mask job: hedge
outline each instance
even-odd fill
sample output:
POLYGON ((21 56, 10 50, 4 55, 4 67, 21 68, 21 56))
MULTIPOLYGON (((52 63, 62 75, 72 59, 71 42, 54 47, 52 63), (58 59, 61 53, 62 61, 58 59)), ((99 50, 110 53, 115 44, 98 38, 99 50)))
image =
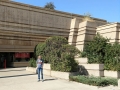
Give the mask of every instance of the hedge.
POLYGON ((80 75, 82 76, 78 75, 80 76, 70 76, 70 81, 74 81, 79 82, 85 84, 96 86, 105 86, 112 85, 117 86, 118 84, 118 80, 114 78, 98 77, 88 76, 80 75))

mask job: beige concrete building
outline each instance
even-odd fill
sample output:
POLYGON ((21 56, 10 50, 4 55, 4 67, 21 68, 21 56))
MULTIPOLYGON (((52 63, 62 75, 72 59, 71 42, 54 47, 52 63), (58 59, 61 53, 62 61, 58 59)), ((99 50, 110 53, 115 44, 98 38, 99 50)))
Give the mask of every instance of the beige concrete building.
POLYGON ((120 42, 120 23, 114 22, 116 23, 111 23, 107 24, 97 27, 96 31, 98 32, 103 36, 108 38, 108 40, 109 38, 111 43, 116 42, 120 42))
POLYGON ((102 36, 107 38, 110 39, 111 44, 112 43, 116 42, 120 42, 120 34, 119 36, 120 32, 120 23, 107 23, 107 22, 102 25, 97 24, 97 22, 93 21, 94 22, 88 21, 78 22, 76 18, 74 19, 72 19, 71 26, 72 27, 73 27, 75 28, 70 30, 69 39, 69 43, 75 45, 78 49, 82 51, 84 48, 85 43, 88 42, 93 39, 93 37, 97 34, 95 33, 100 33, 102 36), (75 24, 76 22, 76 26, 75 24))
MULTIPOLYGON (((0 55, 5 55, 3 56, 7 57, 7 66, 11 65, 8 63, 12 62, 13 65, 16 61, 22 61, 17 59, 15 55, 19 53, 25 54, 25 53, 29 54, 30 57, 29 58, 33 57, 33 54, 34 48, 38 43, 43 42, 47 39, 46 38, 53 36, 62 36, 68 39, 69 43, 70 44, 74 45, 81 50, 83 50, 84 46, 84 44, 92 39, 96 33, 96 32, 100 32, 103 36, 108 36, 109 39, 111 36, 111 42, 118 41, 119 41, 119 33, 120 24, 118 23, 111 24, 107 24, 107 21, 105 20, 94 18, 91 19, 94 21, 83 21, 84 16, 80 15, 73 14, 65 12, 58 11, 54 10, 46 9, 39 7, 34 6, 20 3, 7 0, 0 0, 0 55), (11 60, 10 58, 11 56, 11 60)), ((23 61, 22 64, 23 66, 23 61)))
POLYGON ((71 29, 69 35, 69 41, 68 39, 69 43, 70 44, 75 45, 79 50, 83 51, 85 43, 88 42, 93 39, 93 38, 96 34, 97 30, 96 32, 97 27, 98 27, 107 23, 107 22, 102 23, 104 22, 100 23, 100 22, 85 20, 87 21, 78 22, 78 20, 79 19, 75 18, 73 20, 72 18, 71 25, 71 29))

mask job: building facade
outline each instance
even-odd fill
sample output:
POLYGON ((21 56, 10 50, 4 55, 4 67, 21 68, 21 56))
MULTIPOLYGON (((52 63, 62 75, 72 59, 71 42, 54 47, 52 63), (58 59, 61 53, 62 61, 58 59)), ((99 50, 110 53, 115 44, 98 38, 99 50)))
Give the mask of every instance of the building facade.
POLYGON ((85 44, 93 39, 96 34, 99 33, 104 37, 109 39, 110 40, 110 44, 111 43, 117 42, 120 43, 120 34, 119 36, 120 32, 120 23, 107 23, 103 25, 100 25, 100 26, 94 21, 88 21, 78 22, 78 20, 79 19, 76 18, 72 19, 71 23, 71 27, 69 35, 69 40, 68 38, 69 44, 76 46, 80 51, 83 51, 84 49, 85 44))
MULTIPOLYGON (((34 48, 37 44, 45 41, 48 37, 55 36, 62 36, 68 39, 70 45, 71 44, 72 44, 79 48, 81 50, 83 50, 84 44, 86 42, 92 39, 96 32, 97 31, 106 36, 107 31, 103 33, 103 31, 107 30, 109 25, 105 25, 107 24, 107 21, 105 20, 95 18, 91 18, 95 21, 93 22, 89 22, 87 21, 83 22, 83 20, 84 16, 70 13, 53 10, 43 8, 25 4, 20 3, 7 0, 0 0, 0 57, 4 56, 5 57, 7 62, 7 66, 26 66, 25 61, 29 60, 27 59, 33 57, 34 48), (20 54, 23 57, 25 58, 20 58, 20 54)), ((116 22, 117 26, 113 25, 115 27, 112 32, 111 30, 109 33, 116 32, 116 27, 117 27, 120 26, 116 22)), ((118 41, 120 41, 116 38, 114 38, 118 36, 114 36, 113 38, 118 41)), ((109 37, 111 37, 111 34, 109 34, 109 37)), ((110 25, 112 28, 112 24, 110 25)), ((116 33, 113 34, 116 35, 118 33, 114 34, 116 33)), ((1 64, 0 66, 3 67, 1 64)), ((118 31, 120 30, 118 29, 117 29, 118 31)))

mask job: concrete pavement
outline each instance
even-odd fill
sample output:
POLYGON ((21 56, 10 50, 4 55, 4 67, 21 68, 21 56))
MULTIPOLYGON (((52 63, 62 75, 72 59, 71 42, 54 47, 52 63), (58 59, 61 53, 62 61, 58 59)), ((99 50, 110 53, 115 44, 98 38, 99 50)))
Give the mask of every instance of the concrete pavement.
POLYGON ((44 76, 45 81, 43 82, 37 82, 37 75, 33 73, 26 71, 25 72, 25 68, 9 68, 11 69, 6 69, 0 70, 0 90, 120 90, 116 87, 111 86, 105 87, 101 87, 91 86, 75 82, 72 82, 68 81, 55 78, 54 77, 44 76))

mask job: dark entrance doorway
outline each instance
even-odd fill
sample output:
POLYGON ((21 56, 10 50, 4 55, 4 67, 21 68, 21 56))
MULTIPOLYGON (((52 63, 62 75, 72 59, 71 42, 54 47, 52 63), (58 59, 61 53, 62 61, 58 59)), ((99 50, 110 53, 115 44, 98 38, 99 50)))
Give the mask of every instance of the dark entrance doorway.
MULTIPOLYGON (((13 67, 19 67, 21 66, 19 65, 24 66, 20 64, 22 63, 23 65, 25 61, 26 62, 27 62, 31 59, 29 58, 33 58, 34 57, 34 53, 29 53, 29 57, 26 58, 26 53, 19 53, 20 55, 20 57, 17 57, 15 52, 0 52, 0 70, 2 67, 2 70, 5 66, 4 63, 5 65, 5 61, 6 59, 6 68, 13 67), (18 63, 17 64, 17 65, 14 64, 18 63)), ((18 56, 19 56, 19 55, 18 54, 18 56)))
POLYGON ((5 65, 5 59, 6 61, 6 66, 7 68, 12 66, 13 58, 13 54, 15 53, 5 53, 7 52, 4 53, 0 52, 0 68, 4 68, 5 67, 4 63, 5 65))

